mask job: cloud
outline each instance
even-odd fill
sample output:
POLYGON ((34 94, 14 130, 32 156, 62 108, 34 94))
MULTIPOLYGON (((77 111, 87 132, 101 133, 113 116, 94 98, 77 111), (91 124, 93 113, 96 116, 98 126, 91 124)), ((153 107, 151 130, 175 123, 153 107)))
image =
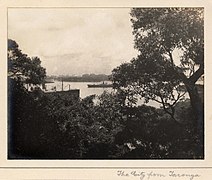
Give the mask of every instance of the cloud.
POLYGON ((50 9, 38 9, 34 8, 26 9, 19 8, 17 9, 9 9, 9 19, 8 30, 9 38, 15 39, 23 51, 31 56, 38 56, 41 58, 43 66, 45 66, 48 74, 72 74, 95 73, 104 73, 109 74, 111 70, 121 63, 133 59, 131 58, 137 54, 133 47, 133 39, 129 13, 130 9, 123 8, 82 8, 50 9))

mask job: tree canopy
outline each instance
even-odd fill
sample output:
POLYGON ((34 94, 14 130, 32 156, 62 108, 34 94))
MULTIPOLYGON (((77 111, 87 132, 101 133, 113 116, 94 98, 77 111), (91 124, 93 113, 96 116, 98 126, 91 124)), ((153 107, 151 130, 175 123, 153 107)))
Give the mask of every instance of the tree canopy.
POLYGON ((43 82, 46 75, 46 70, 41 65, 41 60, 37 57, 33 57, 31 58, 26 55, 28 54, 21 53, 23 52, 19 49, 19 45, 13 40, 9 39, 8 42, 8 76, 11 78, 23 82, 21 83, 37 85, 42 83, 43 82))
POLYGON ((125 63, 114 69, 112 73, 112 79, 114 83, 114 87, 129 94, 134 95, 134 94, 141 95, 147 102, 151 99, 161 103, 166 111, 172 116, 174 115, 174 107, 178 101, 182 99, 184 94, 182 86, 183 84, 190 97, 190 99, 193 110, 197 117, 198 121, 202 120, 203 111, 201 107, 201 102, 195 84, 199 78, 203 75, 204 71, 204 25, 203 8, 133 8, 130 12, 134 38, 134 46, 139 52, 138 56, 132 59, 129 63, 125 63))

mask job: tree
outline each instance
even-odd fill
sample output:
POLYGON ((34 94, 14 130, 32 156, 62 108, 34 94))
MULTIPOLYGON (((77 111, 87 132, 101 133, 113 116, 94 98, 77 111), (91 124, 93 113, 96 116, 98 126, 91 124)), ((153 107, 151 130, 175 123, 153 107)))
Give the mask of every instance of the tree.
MULTIPOLYGON (((19 156, 30 156, 28 153, 32 147, 36 147, 35 149, 43 143, 47 143, 47 140, 44 141, 43 137, 43 133, 50 134, 48 128, 45 128, 48 118, 45 121, 44 105, 45 103, 39 98, 41 92, 37 91, 29 92, 25 85, 28 84, 38 85, 43 82, 46 74, 45 69, 41 66, 41 62, 38 57, 30 58, 20 50, 18 44, 14 41, 9 39, 8 42, 8 92, 8 113, 9 117, 8 122, 8 157, 11 158, 19 156)), ((47 125, 51 125, 49 121, 47 125)))
POLYGON ((32 85, 30 84, 37 85, 43 83, 44 79, 46 76, 46 69, 41 66, 41 62, 39 58, 37 57, 30 58, 20 50, 18 44, 13 40, 9 39, 8 42, 8 74, 9 78, 17 80, 23 83, 23 84, 27 84, 32 85))
POLYGON ((197 80, 204 74, 204 29, 203 8, 133 8, 130 12, 134 38, 135 47, 139 52, 138 57, 133 59, 130 63, 125 63, 113 70, 112 79, 114 83, 114 87, 118 89, 124 89, 134 94, 138 94, 145 98, 146 102, 151 99, 161 103, 166 111, 173 117, 175 103, 176 104, 183 96, 181 89, 183 83, 189 95, 191 104, 195 118, 196 127, 200 130, 202 129, 203 121, 203 104, 198 93, 196 85, 197 80), (180 54, 177 57, 176 54, 180 54))
POLYGON ((113 70, 114 86, 116 88, 121 92, 126 95, 127 100, 129 101, 129 105, 137 102, 134 96, 138 94, 145 100, 145 103, 147 103, 151 100, 155 101, 161 104, 166 112, 175 120, 175 109, 174 107, 178 101, 182 99, 185 93, 180 86, 181 81, 180 80, 175 73, 172 72, 172 68, 170 63, 164 61, 158 57, 157 64, 152 61, 152 59, 146 59, 140 62, 141 54, 138 59, 134 59, 129 63, 122 64, 121 66, 113 70), (120 91, 120 87, 123 87, 120 91), (125 76, 123 77, 123 73, 125 76))
POLYGON ((43 96, 46 96, 45 103, 46 103, 45 108, 46 113, 49 119, 57 125, 51 126, 50 125, 50 129, 55 128, 55 139, 51 138, 55 141, 52 143, 51 152, 53 157, 60 158, 98 158, 108 158, 114 156, 114 152, 117 148, 114 143, 115 139, 115 135, 122 130, 123 126, 121 122, 125 121, 126 117, 123 115, 121 106, 118 98, 116 94, 104 92, 104 93, 96 98, 96 104, 94 104, 93 99, 96 97, 93 95, 89 96, 81 100, 66 96, 65 94, 49 94, 47 93, 43 96), (59 132, 56 131, 59 129, 59 132))

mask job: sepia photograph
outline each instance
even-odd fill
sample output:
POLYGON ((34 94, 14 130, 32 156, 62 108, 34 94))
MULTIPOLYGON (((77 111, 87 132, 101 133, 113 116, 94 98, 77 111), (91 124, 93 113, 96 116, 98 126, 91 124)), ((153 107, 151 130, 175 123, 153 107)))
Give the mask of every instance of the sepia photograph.
POLYGON ((24 7, 18 8, 12 7, 7 9, 7 98, 8 102, 7 113, 7 160, 164 160, 205 160, 204 101, 204 7, 74 7, 52 8, 24 7))

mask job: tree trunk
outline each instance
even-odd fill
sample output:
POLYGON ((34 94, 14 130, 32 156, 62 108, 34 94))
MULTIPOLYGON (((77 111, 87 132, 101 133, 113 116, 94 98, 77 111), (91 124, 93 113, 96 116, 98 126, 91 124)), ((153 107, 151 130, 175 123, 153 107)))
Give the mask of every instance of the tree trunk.
POLYGON ((204 112, 203 103, 199 95, 197 88, 195 84, 186 84, 186 88, 189 94, 190 100, 191 105, 193 113, 195 117, 195 121, 194 124, 197 128, 197 130, 202 130, 203 128, 204 116, 204 112))
POLYGON ((199 95, 198 90, 196 85, 192 83, 193 84, 186 84, 186 87, 189 94, 190 100, 191 105, 193 114, 194 116, 194 124, 193 122, 195 134, 197 135, 195 139, 196 139, 196 143, 200 145, 197 146, 197 150, 201 158, 202 157, 204 156, 204 103, 201 99, 199 95))

